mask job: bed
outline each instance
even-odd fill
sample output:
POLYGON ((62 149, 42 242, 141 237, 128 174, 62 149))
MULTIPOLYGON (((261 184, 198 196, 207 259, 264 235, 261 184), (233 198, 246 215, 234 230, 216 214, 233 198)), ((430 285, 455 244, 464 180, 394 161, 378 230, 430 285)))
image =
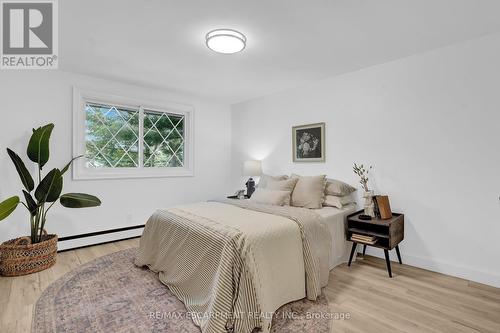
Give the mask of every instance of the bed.
POLYGON ((356 204, 351 204, 341 209, 333 207, 323 207, 314 211, 321 216, 328 229, 332 239, 330 261, 329 266, 330 270, 339 265, 348 262, 351 247, 352 243, 348 242, 345 237, 345 220, 348 215, 356 211, 356 204))
POLYGON ((145 266, 158 273, 161 281, 185 304, 191 318, 201 329, 203 333, 222 332, 249 333, 255 328, 261 328, 264 333, 270 330, 273 312, 284 304, 306 297, 314 301, 320 294, 322 288, 327 284, 330 269, 347 260, 348 250, 344 235, 344 217, 354 210, 354 206, 341 209, 330 207, 315 210, 284 206, 274 206, 251 203, 247 200, 220 200, 179 206, 155 212, 148 221, 140 242, 136 265, 145 266))

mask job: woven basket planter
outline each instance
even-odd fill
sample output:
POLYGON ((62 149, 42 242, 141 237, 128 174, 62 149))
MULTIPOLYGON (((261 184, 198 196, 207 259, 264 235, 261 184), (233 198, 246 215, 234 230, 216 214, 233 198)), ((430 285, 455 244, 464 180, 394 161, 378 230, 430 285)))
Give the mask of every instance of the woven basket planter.
POLYGON ((54 234, 48 234, 44 233, 42 237, 42 241, 38 243, 32 244, 30 237, 22 237, 10 240, 0 245, 0 275, 7 276, 18 276, 25 275, 41 271, 51 267, 56 263, 57 247, 58 236, 54 234))

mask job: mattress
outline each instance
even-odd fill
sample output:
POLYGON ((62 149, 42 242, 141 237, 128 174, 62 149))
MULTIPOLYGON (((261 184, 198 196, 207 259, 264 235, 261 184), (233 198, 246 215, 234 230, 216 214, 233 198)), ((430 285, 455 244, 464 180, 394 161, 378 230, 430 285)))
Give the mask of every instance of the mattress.
POLYGON ((330 270, 339 265, 348 261, 352 243, 346 241, 345 234, 345 222, 347 215, 348 215, 356 211, 356 205, 352 204, 340 209, 333 207, 324 207, 320 209, 314 210, 314 212, 320 215, 323 219, 324 224, 326 224, 328 229, 330 232, 332 240, 332 244, 329 267, 330 265, 330 270))

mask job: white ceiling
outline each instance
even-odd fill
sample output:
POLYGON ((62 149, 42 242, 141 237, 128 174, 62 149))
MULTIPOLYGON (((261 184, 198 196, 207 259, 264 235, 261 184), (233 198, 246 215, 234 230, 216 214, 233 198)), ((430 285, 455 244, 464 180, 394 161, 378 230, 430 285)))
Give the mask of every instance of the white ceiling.
POLYGON ((235 103, 328 77, 487 34, 500 31, 500 1, 494 0, 249 0, 59 0, 60 22, 60 69, 104 78, 192 93, 226 103, 235 103), (205 47, 204 36, 209 30, 220 27, 237 29, 248 37, 247 48, 241 53, 230 55, 216 54, 205 47))

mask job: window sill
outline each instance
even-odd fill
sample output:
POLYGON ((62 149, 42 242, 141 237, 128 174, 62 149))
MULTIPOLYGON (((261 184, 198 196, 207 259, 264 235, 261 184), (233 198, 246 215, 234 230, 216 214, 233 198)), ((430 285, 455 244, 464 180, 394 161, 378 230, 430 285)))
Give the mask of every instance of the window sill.
POLYGON ((166 170, 165 168, 131 168, 109 169, 92 169, 84 168, 86 169, 73 168, 73 180, 89 180, 112 179, 157 178, 184 177, 193 177, 195 172, 191 169, 183 168, 170 168, 166 170))

